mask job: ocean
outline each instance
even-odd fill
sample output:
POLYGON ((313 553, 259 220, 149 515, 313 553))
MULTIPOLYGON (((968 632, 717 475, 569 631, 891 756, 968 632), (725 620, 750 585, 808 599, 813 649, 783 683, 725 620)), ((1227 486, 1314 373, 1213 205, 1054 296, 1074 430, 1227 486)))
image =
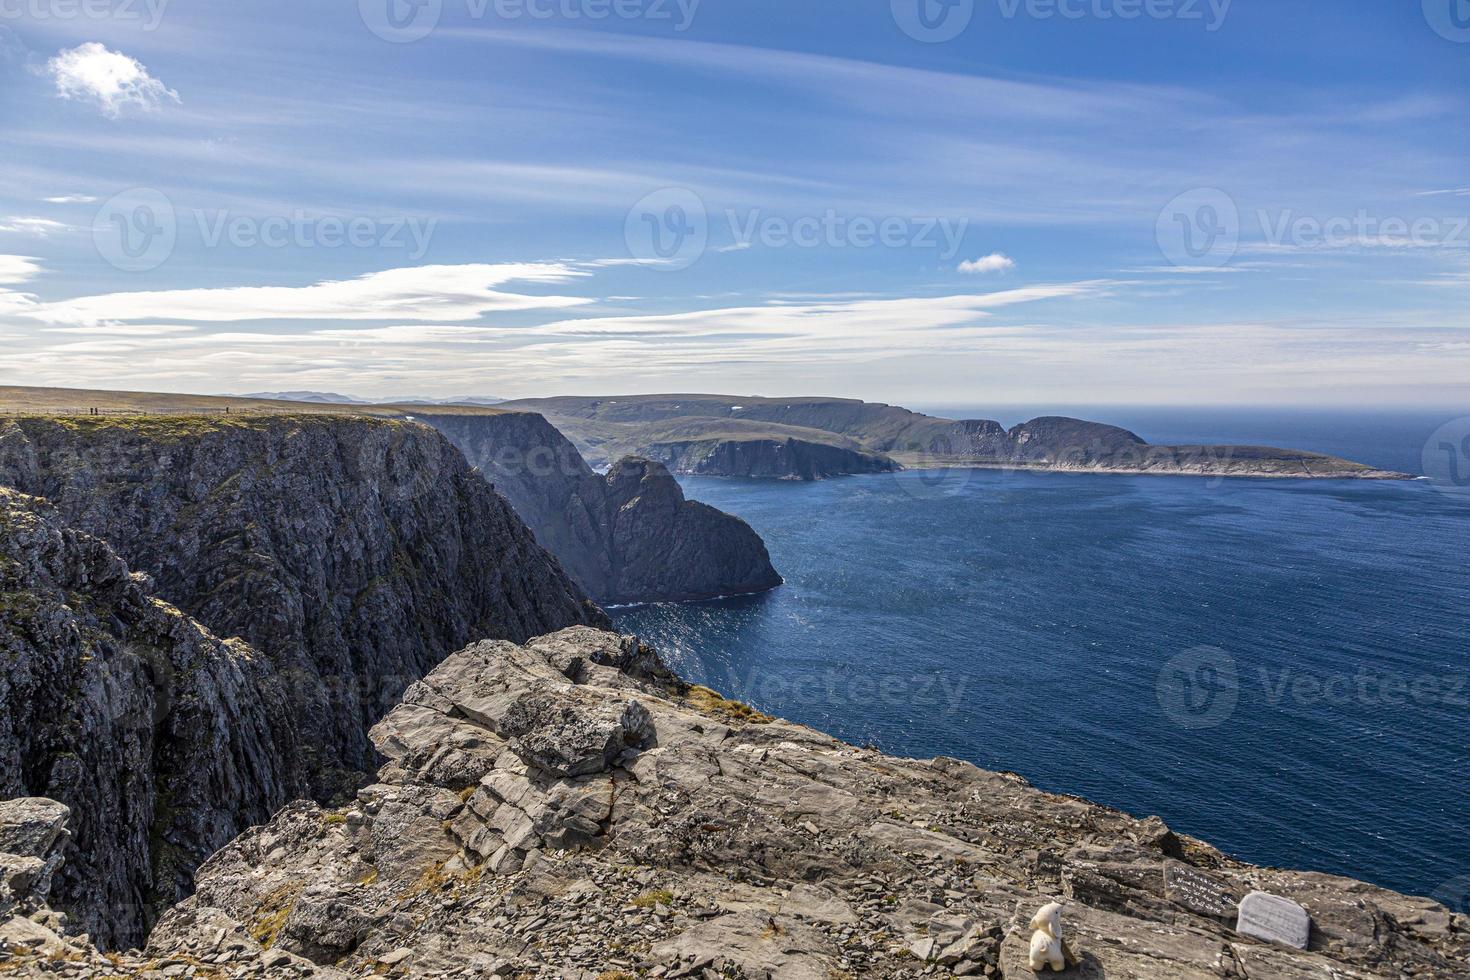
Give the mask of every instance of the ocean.
MULTIPOLYGON (((771 713, 895 754, 924 758, 942 754, 1022 774, 1038 786, 1152 816, 1252 863, 1336 872, 1465 907, 1470 898, 1470 495, 1425 482, 1285 481, 1026 473, 975 470, 850 477, 812 484, 695 478, 682 480, 688 495, 745 518, 764 538, 787 585, 768 594, 687 605, 655 605, 613 611, 619 628, 654 642, 683 675, 771 713)), ((1416 474, 1427 438, 1455 413, 1419 414, 1068 409, 1133 429, 1152 441, 1265 443, 1332 453, 1416 474)), ((1028 413, 942 409, 942 414, 1022 420, 1028 413)))

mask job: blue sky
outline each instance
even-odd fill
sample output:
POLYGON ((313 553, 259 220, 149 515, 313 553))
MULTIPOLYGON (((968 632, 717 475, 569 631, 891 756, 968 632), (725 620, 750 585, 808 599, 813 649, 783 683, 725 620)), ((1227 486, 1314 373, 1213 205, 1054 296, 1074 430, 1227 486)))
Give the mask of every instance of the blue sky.
POLYGON ((861 0, 420 0, 225 3, 208 0, 0 0, 0 383, 219 392, 326 388, 364 396, 715 391, 749 394, 828 394, 913 403, 1461 406, 1470 400, 1470 0, 861 0))

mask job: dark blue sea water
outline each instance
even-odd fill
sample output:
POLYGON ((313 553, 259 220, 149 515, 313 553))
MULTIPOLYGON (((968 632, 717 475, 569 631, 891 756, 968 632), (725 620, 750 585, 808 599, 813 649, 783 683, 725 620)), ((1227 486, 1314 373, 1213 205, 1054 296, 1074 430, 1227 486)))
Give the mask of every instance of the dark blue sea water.
MULTIPOLYGON (((1276 481, 964 471, 847 478, 814 484, 688 479, 688 494, 746 518, 764 537, 788 585, 766 595, 684 606, 655 606, 617 611, 618 625, 658 644, 685 675, 768 711, 889 752, 919 757, 944 754, 1023 774, 1039 786, 1152 815, 1254 863, 1327 870, 1462 903, 1470 889, 1470 497, 1415 483, 1276 481)), ((1425 438, 1450 416, 1395 417, 1119 412, 1091 411, 1156 441, 1265 442, 1338 453, 1415 473, 1425 438)))

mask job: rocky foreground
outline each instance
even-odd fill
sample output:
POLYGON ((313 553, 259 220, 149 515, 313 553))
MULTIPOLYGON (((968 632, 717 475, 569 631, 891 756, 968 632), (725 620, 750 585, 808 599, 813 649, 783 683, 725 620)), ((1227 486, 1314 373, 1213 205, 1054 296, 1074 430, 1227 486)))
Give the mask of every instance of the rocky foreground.
POLYGON ((221 849, 197 872, 198 892, 165 915, 142 952, 102 956, 80 938, 65 938, 37 892, 61 845, 60 815, 41 800, 0 805, 0 848, 21 851, 0 861, 14 918, 0 928, 0 975, 205 977, 311 976, 627 978, 642 977, 809 978, 979 976, 1030 980, 1025 923, 1047 900, 1060 900, 1077 966, 1054 976, 1123 979, 1470 977, 1470 920, 1437 904, 1333 876, 1250 867, 1148 819, 1034 789, 1016 775, 986 772, 955 760, 905 761, 846 744, 681 683, 636 639, 576 626, 529 642, 485 641, 456 652, 419 683, 370 733, 387 763, 351 805, 334 810, 297 802, 221 849), (1253 889, 1294 900, 1312 916, 1309 950, 1251 939, 1234 931, 1234 903, 1253 889), (29 858, 29 878, 8 870, 29 858))

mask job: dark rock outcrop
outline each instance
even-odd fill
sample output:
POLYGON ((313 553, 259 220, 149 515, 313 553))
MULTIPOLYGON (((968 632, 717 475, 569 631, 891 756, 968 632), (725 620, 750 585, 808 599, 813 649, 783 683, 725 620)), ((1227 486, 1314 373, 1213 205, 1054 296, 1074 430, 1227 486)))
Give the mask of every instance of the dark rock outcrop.
MULTIPOLYGON (((1175 980, 1415 977, 1440 980, 1469 977, 1470 920, 1438 904, 1339 877, 1247 866, 1162 824, 1031 787, 1017 775, 987 772, 953 759, 904 760, 848 745, 682 684, 634 639, 579 627, 527 643, 481 642, 453 655, 416 686, 372 734, 389 762, 352 805, 333 812, 297 803, 225 847, 201 869, 199 891, 160 921, 146 951, 156 965, 202 963, 246 972, 265 965, 317 977, 541 976, 587 980, 599 976, 779 978, 986 976, 1003 980, 1037 980, 1025 963, 1029 917, 1050 900, 1064 903, 1065 938, 1082 963, 1066 976, 1175 980), (1257 888, 1298 902, 1313 920, 1309 950, 1271 944, 1240 934, 1220 911, 1257 888)), ((83 976, 92 953, 74 946, 78 962, 56 966, 59 975, 83 976)))
POLYGON ((892 459, 879 454, 788 437, 765 439, 723 439, 652 443, 641 449, 645 455, 668 466, 673 472, 692 475, 813 481, 851 474, 891 472, 901 467, 892 459))
MULTIPOLYGON (((66 527, 50 504, 0 487, 0 797, 46 796, 70 806, 74 847, 54 888, 53 902, 105 947, 140 942, 155 915, 192 891, 192 870, 246 827, 264 820, 301 789, 294 732, 268 664, 240 640, 221 641, 178 610, 146 593, 144 576, 135 576, 104 541, 66 527)), ((55 835, 21 831, 56 823, 1 814, 0 851, 27 854, 48 850, 55 835)), ((51 868, 36 873, 50 883, 51 868)))
POLYGON ((310 415, 263 417, 0 418, 0 483, 54 501, 64 523, 103 538, 133 567, 153 577, 155 592, 219 634, 240 636, 269 660, 301 736, 300 752, 313 797, 324 800, 351 790, 378 764, 365 732, 396 702, 403 689, 464 643, 484 636, 522 640, 569 624, 606 622, 508 506, 441 435, 421 425, 391 420, 310 415))
POLYGON ((593 471, 570 441, 538 414, 509 412, 484 415, 424 415, 421 420, 445 434, 505 497, 577 583, 601 604, 617 604, 704 599, 766 590, 782 584, 762 540, 743 520, 685 498, 678 484, 661 464, 632 458, 618 462, 605 477, 593 471))
POLYGON ((609 603, 645 602, 649 596, 670 600, 687 600, 764 591, 782 583, 759 536, 745 522, 699 502, 686 500, 677 481, 661 463, 630 457, 616 464, 606 476, 605 510, 616 571, 608 589, 609 603))

